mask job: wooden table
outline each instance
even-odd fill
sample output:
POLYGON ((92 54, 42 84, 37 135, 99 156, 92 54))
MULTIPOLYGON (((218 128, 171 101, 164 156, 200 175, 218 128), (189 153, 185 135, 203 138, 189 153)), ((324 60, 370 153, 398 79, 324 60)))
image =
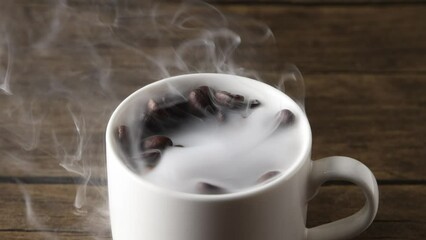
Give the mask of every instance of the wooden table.
MULTIPOLYGON (((155 7, 130 1, 115 6, 111 2, 73 0, 68 3, 44 0, 9 0, 0 2, 0 239, 110 239, 106 210, 103 133, 109 114, 125 96, 148 83, 164 77, 188 72, 225 70, 248 74, 255 71, 266 83, 276 85, 289 62, 297 65, 305 77, 306 97, 306 111, 313 130, 313 159, 334 155, 346 155, 361 160, 373 171, 379 183, 380 195, 379 212, 371 227, 355 239, 426 239, 426 181, 425 177, 426 93, 426 4, 418 0, 276 0, 266 1, 244 0, 211 2, 217 9, 201 4, 184 6, 166 3, 155 7), (242 39, 233 57, 234 65, 222 60, 242 39), (216 57, 204 57, 207 51, 216 51, 216 57)), ((364 201, 362 193, 356 186, 339 182, 331 182, 322 187, 319 195, 309 203, 308 226, 314 226, 349 215, 361 207, 364 201)))

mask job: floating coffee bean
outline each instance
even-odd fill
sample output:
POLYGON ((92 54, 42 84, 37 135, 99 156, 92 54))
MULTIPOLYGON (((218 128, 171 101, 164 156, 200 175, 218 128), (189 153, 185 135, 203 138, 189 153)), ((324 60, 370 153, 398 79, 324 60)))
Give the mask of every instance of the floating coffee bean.
POLYGON ((159 121, 157 117, 154 116, 154 114, 146 114, 142 120, 141 122, 142 134, 142 138, 144 138, 147 136, 153 135, 153 134, 162 132, 163 131, 163 127, 161 123, 161 121, 159 121))
POLYGON ((274 178, 281 174, 281 172, 279 171, 270 171, 268 172, 267 172, 260 177, 257 181, 257 183, 260 183, 265 182, 274 178))
MULTIPOLYGON (((255 108, 261 104, 258 100, 245 101, 244 96, 223 91, 219 91, 207 86, 201 86, 190 91, 186 98, 179 95, 169 95, 156 99, 149 99, 145 107, 144 117, 141 122, 140 148, 141 152, 140 158, 145 162, 147 167, 154 167, 159 161, 164 150, 168 147, 172 146, 182 148, 180 144, 174 145, 171 139, 163 135, 172 131, 176 131, 180 125, 186 123, 192 118, 214 117, 220 122, 224 122, 226 118, 227 109, 238 109, 255 108)), ((207 183, 200 183, 200 191, 210 194, 217 194, 226 192, 223 188, 207 183)), ((126 144, 127 152, 130 152, 130 144, 126 144)))
POLYGON ((257 107, 260 106, 261 102, 260 104, 260 101, 255 99, 256 100, 251 100, 249 104, 249 107, 252 109, 257 107))
POLYGON ((151 99, 148 101, 146 115, 150 116, 154 119, 158 121, 166 120, 169 116, 169 115, 165 107, 160 105, 160 104, 151 99))
POLYGON ((197 188, 200 193, 205 194, 221 194, 226 193, 225 189, 221 188, 221 187, 208 183, 204 182, 201 182, 197 184, 197 188))
POLYGON ((225 120, 225 116, 224 112, 219 110, 216 114, 216 119, 220 122, 224 122, 225 120))
POLYGON ((147 104, 147 112, 150 113, 158 109, 159 107, 158 108, 158 103, 156 102, 152 99, 150 99, 147 104))
POLYGON ((188 102, 185 100, 178 99, 180 100, 171 100, 171 102, 166 102, 158 103, 153 100, 149 100, 147 106, 147 110, 141 124, 143 131, 143 137, 164 132, 168 130, 177 128, 182 124, 185 117, 190 115, 188 112, 188 102))
POLYGON ((174 120, 183 118, 188 116, 189 115, 188 110, 189 106, 188 105, 188 101, 183 101, 174 103, 171 105, 166 107, 165 110, 169 115, 169 117, 173 119, 174 120))
POLYGON ((130 155, 130 139, 128 129, 126 126, 122 125, 118 127, 116 131, 116 136, 123 152, 123 153, 127 155, 127 156, 130 155))
POLYGON ((244 96, 239 95, 235 95, 225 91, 218 91, 214 93, 216 103, 222 106, 227 107, 231 109, 236 109, 243 108, 245 104, 244 96))
POLYGON ((143 150, 147 150, 156 149, 163 150, 168 147, 171 146, 173 146, 173 143, 171 139, 165 136, 158 135, 154 135, 144 139, 141 144, 141 149, 143 150))
POLYGON ((291 124, 294 122, 295 118, 294 114, 289 110, 288 109, 284 109, 277 113, 277 119, 279 127, 283 127, 291 124))
POLYGON ((132 169, 136 169, 136 165, 135 164, 132 160, 131 150, 130 135, 129 131, 127 126, 121 125, 116 130, 115 134, 122 151, 124 155, 123 161, 128 167, 132 169))
POLYGON ((147 150, 142 153, 142 160, 145 162, 146 166, 150 167, 154 167, 159 161, 161 157, 161 151, 157 149, 149 149, 151 150, 147 150))
POLYGON ((147 138, 142 141, 141 144, 142 155, 142 159, 147 165, 147 166, 151 167, 155 166, 158 162, 161 156, 163 150, 168 147, 173 145, 173 143, 171 139, 165 136, 158 135, 154 135, 147 138))
POLYGON ((122 141, 128 138, 128 130, 126 126, 122 125, 118 127, 117 130, 116 135, 117 133, 117 138, 121 141, 122 141))
POLYGON ((196 116, 202 117, 208 114, 208 113, 213 114, 215 113, 217 109, 216 108, 212 102, 211 98, 211 94, 213 91, 212 89, 206 86, 201 86, 191 91, 188 96, 188 103, 191 108, 191 109, 196 116))
POLYGON ((227 105, 232 101, 232 97, 230 93, 223 91, 219 91, 215 93, 215 100, 216 100, 218 104, 223 105, 227 105))

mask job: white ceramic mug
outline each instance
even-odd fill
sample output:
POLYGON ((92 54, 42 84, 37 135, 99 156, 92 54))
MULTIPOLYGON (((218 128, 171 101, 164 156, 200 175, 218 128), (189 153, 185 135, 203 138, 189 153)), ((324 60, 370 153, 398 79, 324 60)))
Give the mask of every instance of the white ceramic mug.
POLYGON ((222 74, 206 74, 202 73, 177 76, 158 81, 144 87, 134 93, 122 102, 113 113, 106 130, 106 142, 109 202, 112 233, 114 240, 293 240, 322 240, 347 239, 355 236, 363 231, 372 223, 378 208, 378 189, 376 180, 371 171, 359 161, 346 157, 334 156, 315 161, 311 161, 311 130, 306 116, 294 101, 290 100, 295 113, 305 126, 302 133, 306 139, 303 152, 289 171, 270 182, 234 193, 215 195, 207 195, 184 193, 161 188, 146 181, 128 168, 123 160, 114 137, 114 132, 119 125, 123 124, 127 116, 137 107, 144 106, 150 97, 163 95, 172 88, 181 91, 186 91, 196 86, 207 85, 231 92, 243 92, 250 96, 250 91, 260 92, 266 97, 260 102, 270 102, 289 101, 289 97, 280 91, 262 82, 238 76, 222 74), (337 221, 311 228, 306 228, 307 204, 314 196, 321 185, 328 180, 342 180, 354 183, 362 189, 366 199, 365 206, 355 214, 337 221))

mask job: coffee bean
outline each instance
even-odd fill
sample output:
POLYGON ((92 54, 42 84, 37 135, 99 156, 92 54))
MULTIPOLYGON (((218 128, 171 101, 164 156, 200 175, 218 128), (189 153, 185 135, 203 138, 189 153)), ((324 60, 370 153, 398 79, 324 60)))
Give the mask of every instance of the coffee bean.
POLYGON ((249 106, 251 109, 256 108, 261 105, 260 101, 255 99, 256 100, 251 100, 249 104, 249 106))
POLYGON ((158 108, 158 103, 153 100, 154 99, 149 99, 148 103, 147 104, 147 112, 150 113, 158 109, 159 107, 158 108))
POLYGON ((257 181, 257 183, 261 183, 265 182, 269 180, 271 180, 281 174, 281 172, 279 171, 271 171, 267 172, 260 177, 257 181))
MULTIPOLYGON (((219 107, 221 106, 231 109, 241 109, 247 106, 247 104, 244 100, 244 96, 223 91, 219 91, 207 86, 201 86, 194 89, 188 94, 188 99, 178 96, 168 96, 164 97, 159 100, 149 99, 146 108, 144 119, 142 121, 143 137, 149 136, 155 134, 161 134, 177 128, 181 125, 192 115, 194 115, 199 118, 205 117, 208 115, 214 115, 219 122, 225 122, 225 109, 219 107)), ((257 100, 252 100, 249 104, 249 108, 255 108, 261 103, 257 100)))
POLYGON ((224 112, 219 110, 216 114, 216 119, 220 122, 225 122, 226 118, 224 112))
POLYGON ((142 140, 141 145, 142 155, 142 159, 146 164, 149 167, 153 167, 157 164, 161 157, 162 151, 168 147, 173 145, 173 143, 171 139, 165 136, 158 135, 154 135, 149 137, 142 140))
POLYGON ((165 110, 168 114, 168 117, 174 120, 179 120, 188 116, 189 114, 188 110, 189 108, 188 102, 186 99, 185 101, 177 102, 170 105, 165 108, 165 110))
POLYGON ((148 113, 143 117, 143 118, 141 122, 142 133, 141 138, 146 138, 144 137, 148 136, 162 132, 164 127, 162 125, 160 120, 154 115, 156 114, 148 113))
POLYGON ((214 114, 217 110, 213 103, 211 99, 212 99, 211 95, 213 91, 214 90, 206 86, 201 86, 191 91, 188 96, 188 103, 191 108, 193 112, 196 116, 203 117, 208 114, 214 114))
POLYGON ((173 146, 173 143, 171 139, 165 136, 157 135, 153 135, 155 136, 151 136, 142 140, 141 145, 141 149, 143 150, 147 150, 156 149, 163 150, 168 147, 171 146, 173 146))
POLYGON ((151 116, 158 121, 166 120, 169 116, 169 115, 165 108, 163 107, 161 107, 157 104, 155 105, 147 104, 152 106, 148 107, 147 106, 147 110, 146 114, 151 116), (150 108, 151 107, 153 108, 150 108))
POLYGON ((161 102, 157 102, 152 99, 150 99, 147 104, 147 108, 146 115, 148 115, 149 116, 151 121, 155 121, 158 128, 164 127, 171 124, 169 122, 175 118, 176 118, 170 110, 173 106, 172 103, 166 102, 164 101, 168 101, 163 98, 161 102))
POLYGON ((176 117, 182 117, 188 114, 182 114, 187 111, 188 107, 188 100, 186 99, 182 96, 169 96, 162 98, 159 102, 158 107, 159 109, 163 109, 169 116, 176 117))
POLYGON ((153 167, 158 164, 159 161, 161 157, 161 151, 157 149, 149 149, 151 150, 147 150, 142 153, 142 159, 145 163, 147 167, 153 167))
POLYGON ((199 182, 197 185, 197 189, 199 193, 206 194, 222 194, 226 193, 225 189, 224 189, 220 187, 209 183, 203 182, 199 182))
POLYGON ((215 101, 218 105, 230 108, 231 109, 239 109, 244 107, 245 103, 244 96, 240 95, 231 94, 231 93, 224 91, 218 91, 214 93, 215 99, 215 101))
POLYGON ((159 102, 150 99, 147 104, 147 109, 144 117, 141 123, 143 131, 143 137, 148 136, 154 134, 159 134, 165 132, 170 129, 173 130, 184 122, 184 118, 190 115, 188 109, 188 102, 184 99, 171 98, 167 99, 163 99, 159 102))
POLYGON ((295 119, 295 115, 289 110, 288 109, 284 109, 277 113, 277 120, 280 128, 281 127, 287 126, 293 123, 295 119))
POLYGON ((122 125, 118 127, 116 131, 116 137, 119 143, 124 154, 126 154, 128 157, 130 154, 130 139, 128 130, 127 126, 122 125))
POLYGON ((117 130, 116 135, 117 133, 117 138, 121 141, 127 139, 128 137, 128 131, 127 126, 122 125, 118 127, 117 130))
POLYGON ((216 100, 218 104, 226 106, 232 101, 232 96, 229 92, 223 91, 219 91, 215 93, 215 100, 216 100))
POLYGON ((115 132, 116 138, 119 144, 124 155, 122 159, 123 163, 129 167, 131 169, 136 169, 137 167, 132 159, 131 145, 130 138, 130 134, 127 126, 122 125, 117 128, 115 132))

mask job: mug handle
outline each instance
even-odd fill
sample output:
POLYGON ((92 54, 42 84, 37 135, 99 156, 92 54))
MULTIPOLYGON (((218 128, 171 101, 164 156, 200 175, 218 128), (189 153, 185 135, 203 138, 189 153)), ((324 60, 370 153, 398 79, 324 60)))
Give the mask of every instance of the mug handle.
POLYGON ((377 212, 379 196, 377 181, 371 171, 362 163, 352 158, 340 156, 333 156, 314 161, 313 164, 310 179, 310 185, 316 193, 319 189, 319 188, 324 182, 332 180, 342 180, 352 182, 361 188, 366 198, 366 202, 362 209, 350 216, 333 222, 307 229, 307 240, 332 240, 347 239, 355 236, 367 229, 372 222, 377 212))

